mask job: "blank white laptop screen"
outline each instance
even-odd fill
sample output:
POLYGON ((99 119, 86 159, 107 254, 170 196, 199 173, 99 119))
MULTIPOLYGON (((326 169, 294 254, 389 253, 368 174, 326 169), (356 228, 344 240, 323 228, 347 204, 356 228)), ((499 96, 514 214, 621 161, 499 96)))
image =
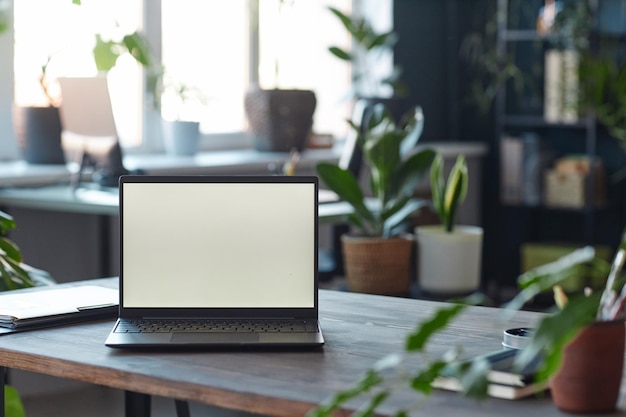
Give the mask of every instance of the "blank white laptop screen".
POLYGON ((308 183, 127 183, 123 185, 123 214, 122 233, 123 307, 188 308, 310 308, 314 306, 315 263, 315 215, 314 184, 308 183))

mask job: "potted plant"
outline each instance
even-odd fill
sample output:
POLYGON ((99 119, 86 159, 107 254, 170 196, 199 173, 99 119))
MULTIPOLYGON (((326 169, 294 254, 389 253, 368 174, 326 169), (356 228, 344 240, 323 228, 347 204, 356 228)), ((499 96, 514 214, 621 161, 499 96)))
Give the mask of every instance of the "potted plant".
MULTIPOLYGON (((282 152, 301 151, 306 147, 313 125, 313 117, 317 104, 317 99, 314 91, 305 89, 292 89, 280 88, 280 79, 279 56, 276 56, 274 64, 274 88, 266 89, 254 84, 247 92, 244 99, 244 107, 253 137, 255 148, 260 151, 282 152)), ((290 2, 280 1, 276 20, 277 32, 283 32, 282 27, 285 20, 285 8, 290 2)))
POLYGON ((60 99, 53 91, 53 87, 47 71, 53 56, 49 56, 41 66, 41 71, 38 79, 41 90, 46 100, 46 104, 42 106, 14 106, 13 113, 13 120, 16 134, 23 158, 26 162, 34 164, 62 164, 66 163, 61 143, 61 134, 62 130, 59 109, 60 99))
POLYGON ((543 359, 537 376, 539 380, 549 381, 553 400, 558 408, 568 412, 583 413, 609 412, 615 410, 620 390, 624 356, 626 289, 622 271, 626 257, 626 231, 611 265, 596 255, 594 248, 586 247, 575 251, 552 263, 531 270, 519 277, 521 291, 508 305, 508 309, 517 309, 542 292, 553 290, 558 308, 540 322, 534 332, 529 344, 518 357, 518 366, 522 367, 541 354, 543 359), (563 281, 580 274, 581 268, 587 274, 601 275, 607 280, 603 291, 594 293, 588 288, 583 293, 566 295, 559 286, 563 281))
MULTIPOLYGON (((575 251, 554 262, 530 270, 519 277, 520 293, 502 309, 502 321, 544 291, 554 291, 558 309, 548 312, 531 332, 529 343, 516 354, 516 365, 520 370, 540 358, 540 365, 533 381, 539 385, 548 382, 555 405, 561 410, 578 414, 610 412, 615 409, 620 391, 624 356, 626 288, 622 270, 626 257, 626 231, 612 265, 597 257, 593 248, 587 247, 575 251), (586 290, 583 294, 566 296, 559 289, 560 283, 580 273, 580 269, 606 277, 605 291, 594 293, 586 290)), ((334 394, 328 402, 317 407, 309 413, 309 417, 330 416, 347 403, 366 397, 365 405, 352 415, 360 415, 364 409, 371 415, 375 415, 378 408, 394 391, 408 387, 418 394, 428 396, 433 390, 433 383, 441 375, 454 375, 462 384, 464 395, 478 399, 487 397, 489 365, 480 357, 457 363, 460 346, 453 347, 438 358, 431 358, 426 354, 429 340, 441 330, 445 328, 469 305, 483 302, 481 297, 475 295, 441 308, 430 318, 418 324, 415 330, 408 334, 405 343, 406 354, 421 353, 422 365, 416 369, 408 369, 403 366, 403 356, 395 352, 378 361, 353 385, 334 394)), ((396 410, 395 416, 408 415, 408 410, 396 410)))
POLYGON ((458 208, 467 195, 468 181, 468 170, 464 155, 459 155, 451 169, 447 181, 444 177, 444 158, 439 153, 432 164, 430 174, 433 206, 442 224, 419 226, 415 228, 418 251, 417 264, 418 282, 422 290, 429 293, 452 295, 473 292, 480 286, 483 229, 477 226, 455 225, 454 219, 458 208))
POLYGON ((351 50, 347 50, 338 46, 330 46, 329 51, 336 57, 352 64, 352 89, 349 95, 364 98, 372 98, 389 96, 400 97, 406 94, 407 88, 401 79, 402 70, 396 65, 390 74, 381 74, 375 65, 377 60, 386 54, 391 54, 397 39, 395 32, 391 31, 382 32, 376 31, 371 23, 363 17, 355 15, 349 16, 334 7, 329 7, 330 12, 335 15, 345 29, 350 33, 353 42, 351 50))
POLYGON ((191 156, 197 153, 199 146, 199 112, 201 107, 206 104, 206 99, 200 90, 183 83, 176 81, 164 74, 163 89, 158 100, 162 113, 162 122, 163 138, 165 149, 168 154, 180 156, 191 156), (172 100, 168 101, 173 105, 169 108, 163 108, 162 96, 169 96, 172 100))
POLYGON ((319 163, 316 170, 323 182, 342 199, 353 207, 354 212, 349 219, 358 232, 351 234, 345 234, 341 236, 348 290, 353 291, 386 294, 405 294, 409 292, 410 280, 410 263, 413 245, 413 239, 402 235, 406 220, 425 203, 412 199, 413 192, 420 181, 424 178, 435 155, 434 151, 427 149, 412 153, 422 131, 424 120, 421 108, 417 108, 407 114, 403 122, 397 126, 385 105, 378 103, 373 109, 363 126, 351 122, 351 126, 357 134, 357 143, 363 154, 365 165, 369 168, 370 190, 364 190, 355 176, 348 170, 331 163, 319 163), (372 202, 368 201, 368 196, 372 197, 372 202))

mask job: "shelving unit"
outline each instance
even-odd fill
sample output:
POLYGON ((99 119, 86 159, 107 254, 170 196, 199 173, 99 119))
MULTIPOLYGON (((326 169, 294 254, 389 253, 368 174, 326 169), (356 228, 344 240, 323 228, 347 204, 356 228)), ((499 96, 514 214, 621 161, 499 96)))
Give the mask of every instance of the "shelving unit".
MULTIPOLYGON (((542 203, 535 205, 500 203, 499 218, 494 219, 492 230, 499 235, 497 239, 499 260, 495 273, 501 286, 515 286, 515 280, 520 271, 520 247, 523 243, 556 241, 578 245, 597 244, 615 246, 620 236, 625 217, 620 204, 616 205, 609 200, 605 206, 598 207, 592 202, 596 192, 595 172, 592 168, 587 180, 585 206, 569 209, 548 207, 542 203), (604 231, 612 226, 606 222, 615 223, 615 236, 604 231), (559 232, 557 225, 566 225, 566 230, 559 232)), ((582 117, 572 123, 547 121, 544 117, 542 107, 544 90, 540 88, 540 95, 525 109, 512 109, 513 98, 511 88, 501 88, 494 102, 495 120, 495 143, 493 147, 499 164, 502 139, 508 135, 519 135, 523 132, 537 133, 542 144, 551 144, 556 148, 563 145, 562 136, 569 136, 567 146, 577 149, 591 159, 598 157, 598 123, 592 116, 582 117)), ((517 45, 532 44, 541 55, 541 62, 533 62, 529 64, 544 66, 543 55, 549 43, 550 37, 539 34, 534 28, 534 21, 526 27, 510 27, 509 21, 511 0, 497 0, 497 32, 496 53, 502 59, 510 55, 517 45)), ((625 37, 616 35, 610 38, 624 41, 625 37)), ((560 149, 553 149, 557 155, 560 149)), ((543 78, 539 82, 543 87, 543 78)), ((544 2, 536 2, 539 6, 544 2)))

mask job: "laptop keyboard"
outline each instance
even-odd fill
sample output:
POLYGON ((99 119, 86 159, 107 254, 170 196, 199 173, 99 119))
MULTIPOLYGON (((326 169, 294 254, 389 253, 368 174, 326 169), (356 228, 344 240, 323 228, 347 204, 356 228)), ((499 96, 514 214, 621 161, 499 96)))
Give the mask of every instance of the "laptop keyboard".
POLYGON ((299 320, 254 320, 250 319, 240 320, 205 320, 193 319, 185 320, 181 319, 173 320, 151 320, 140 319, 136 320, 125 320, 120 322, 114 331, 117 333, 195 333, 203 332, 224 333, 314 333, 319 331, 315 321, 299 320))

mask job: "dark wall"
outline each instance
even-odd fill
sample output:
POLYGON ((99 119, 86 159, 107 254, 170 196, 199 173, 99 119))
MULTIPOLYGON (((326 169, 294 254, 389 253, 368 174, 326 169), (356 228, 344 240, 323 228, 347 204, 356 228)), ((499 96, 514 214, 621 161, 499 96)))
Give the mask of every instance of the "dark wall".
POLYGON ((468 79, 467 67, 459 53, 460 45, 465 35, 474 30, 482 30, 488 17, 485 12, 486 6, 494 0, 394 0, 394 27, 399 39, 394 51, 394 57, 396 64, 403 68, 403 78, 409 89, 408 101, 413 105, 417 104, 423 106, 426 122, 422 141, 489 141, 493 134, 492 121, 489 115, 477 115, 475 109, 467 101, 468 79))

